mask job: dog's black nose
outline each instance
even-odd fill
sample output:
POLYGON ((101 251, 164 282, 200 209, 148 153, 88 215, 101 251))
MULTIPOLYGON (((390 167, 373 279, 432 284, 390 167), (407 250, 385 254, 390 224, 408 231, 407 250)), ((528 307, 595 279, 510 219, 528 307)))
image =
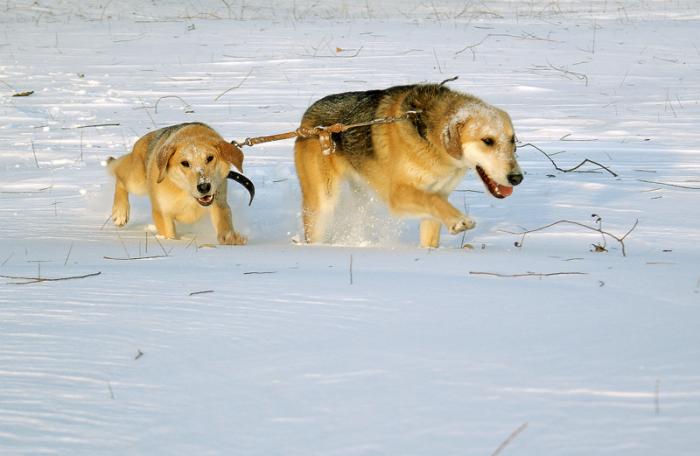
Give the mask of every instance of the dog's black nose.
POLYGON ((512 174, 508 174, 507 178, 509 183, 515 186, 521 183, 523 179, 523 175, 520 173, 510 173, 512 174))
POLYGON ((207 194, 211 189, 211 185, 212 184, 204 182, 206 183, 199 183, 197 186, 197 190, 202 194, 207 194))

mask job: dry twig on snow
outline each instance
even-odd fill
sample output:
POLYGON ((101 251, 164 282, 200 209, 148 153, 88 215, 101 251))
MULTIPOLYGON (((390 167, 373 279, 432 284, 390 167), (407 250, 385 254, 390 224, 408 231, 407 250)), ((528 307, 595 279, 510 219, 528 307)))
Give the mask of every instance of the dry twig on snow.
POLYGON ((528 422, 524 423, 511 433, 509 437, 500 445, 492 455, 493 456, 498 456, 501 452, 504 449, 522 432, 527 428, 528 422))
POLYGON ((552 159, 550 154, 548 154, 543 150, 537 146, 531 143, 526 143, 518 146, 521 147, 531 147, 542 153, 552 164, 556 170, 566 173, 573 172, 577 171, 579 168, 587 163, 590 163, 598 166, 608 172, 615 177, 619 175, 607 167, 595 161, 591 160, 587 158, 577 165, 573 167, 568 169, 564 169, 558 166, 554 160, 552 159))
POLYGON ((11 284, 22 285, 38 283, 45 282, 53 282, 87 278, 97 276, 101 274, 101 272, 98 272, 89 274, 77 276, 71 276, 55 278, 29 277, 16 276, 0 275, 1 279, 2 278, 14 280, 23 280, 26 282, 11 282, 11 284))
POLYGON ((484 275, 505 278, 535 277, 541 278, 546 277, 566 275, 588 275, 588 273, 582 272, 564 272, 542 273, 529 272, 525 273, 515 274, 506 274, 489 272, 475 271, 470 271, 469 274, 472 275, 484 275))
POLYGON ((520 232, 514 232, 503 230, 502 231, 509 234, 519 235, 522 236, 520 242, 515 243, 516 247, 522 247, 524 242, 525 236, 532 233, 545 230, 554 226, 562 224, 568 224, 578 226, 588 230, 594 231, 600 233, 603 238, 603 244, 592 244, 596 252, 607 252, 605 241, 605 235, 617 241, 621 247, 622 255, 626 257, 626 250, 624 241, 631 232, 637 227, 639 220, 637 219, 631 228, 622 236, 617 236, 609 232, 602 229, 602 219, 595 214, 592 215, 596 217, 597 227, 588 225, 578 222, 567 220, 560 220, 541 227, 520 232))

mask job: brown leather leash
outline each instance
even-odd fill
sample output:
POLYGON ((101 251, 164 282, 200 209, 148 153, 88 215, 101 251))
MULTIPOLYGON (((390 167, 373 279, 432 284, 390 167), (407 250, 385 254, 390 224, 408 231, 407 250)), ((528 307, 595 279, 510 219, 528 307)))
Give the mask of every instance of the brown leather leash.
POLYGON ((231 141, 231 144, 239 148, 243 146, 253 146, 258 144, 300 137, 304 139, 314 137, 318 137, 324 155, 328 155, 335 152, 335 145, 330 136, 335 133, 341 133, 353 128, 392 123, 413 118, 423 111, 418 110, 407 111, 403 114, 398 116, 390 116, 374 119, 370 121, 351 124, 336 123, 328 126, 319 126, 311 128, 305 127, 300 127, 293 131, 266 136, 252 137, 246 138, 243 142, 231 141))

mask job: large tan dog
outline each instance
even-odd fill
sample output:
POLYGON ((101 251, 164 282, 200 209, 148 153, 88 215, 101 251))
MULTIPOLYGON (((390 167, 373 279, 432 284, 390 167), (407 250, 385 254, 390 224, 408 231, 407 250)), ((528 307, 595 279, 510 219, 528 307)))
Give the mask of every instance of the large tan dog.
POLYGON ((489 191, 495 198, 504 198, 512 194, 512 187, 522 181, 523 175, 517 162, 514 130, 508 114, 472 96, 454 91, 440 84, 395 86, 388 89, 330 95, 314 103, 304 115, 300 126, 310 128, 338 123, 351 124, 388 116, 400 116, 409 111, 420 111, 413 119, 352 129, 331 136, 336 153, 324 155, 318 138, 297 138, 295 146, 295 162, 303 196, 303 223, 307 243, 324 241, 326 226, 336 204, 341 182, 348 178, 364 181, 383 199, 395 214, 420 218, 420 244, 424 247, 439 246, 441 224, 454 234, 475 227, 475 222, 448 202, 448 197, 469 169, 475 169, 489 191))
POLYGON ((128 197, 129 192, 140 195, 148 194, 151 202, 153 219, 159 235, 171 239, 176 239, 175 222, 193 223, 203 215, 207 207, 211 206, 211 219, 217 235, 218 242, 222 244, 245 244, 247 239, 235 231, 232 220, 231 210, 227 202, 227 176, 231 165, 242 171, 243 153, 222 138, 212 129, 203 123, 187 123, 163 128, 147 134, 136 142, 131 153, 116 159, 108 158, 108 168, 116 178, 116 184, 112 214, 114 225, 123 226, 128 222, 130 209, 128 197))

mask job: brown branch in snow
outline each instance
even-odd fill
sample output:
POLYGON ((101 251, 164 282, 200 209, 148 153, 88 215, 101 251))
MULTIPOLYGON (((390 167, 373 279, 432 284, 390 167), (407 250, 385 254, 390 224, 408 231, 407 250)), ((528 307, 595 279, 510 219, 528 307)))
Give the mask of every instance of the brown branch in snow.
POLYGON ((64 266, 66 266, 68 262, 70 256, 73 248, 73 242, 71 242, 66 258, 64 262, 64 266))
POLYGON ((37 168, 40 168, 36 152, 35 147, 34 141, 32 139, 31 144, 32 150, 34 158, 36 165, 37 168))
POLYGON ((654 184, 667 186, 677 188, 689 189, 694 190, 700 190, 700 187, 685 186, 683 185, 667 183, 655 181, 641 179, 637 179, 641 182, 650 183, 654 184))
POLYGON ((158 112, 158 105, 161 100, 168 98, 173 98, 177 99, 183 103, 186 107, 186 109, 185 113, 194 113, 194 110, 190 104, 188 103, 182 98, 178 96, 174 95, 166 95, 168 96, 163 96, 159 98, 156 102, 154 106, 155 113, 157 114, 158 112))
MULTIPOLYGON (((525 236, 529 234, 547 229, 560 224, 568 224, 577 226, 600 233, 604 241, 606 235, 618 242, 621 247, 622 255, 626 257, 626 250, 624 241, 627 237, 638 225, 638 218, 631 228, 622 236, 617 236, 609 232, 602 230, 600 217, 598 220, 598 227, 588 225, 578 222, 566 220, 560 220, 535 229, 518 232, 514 232, 503 230, 502 231, 509 234, 520 235, 522 236, 520 242, 516 242, 516 247, 522 247, 524 242, 525 236)), ((603 252, 607 251, 604 244, 602 245, 594 244, 595 251, 599 252, 603 252)))
POLYGON ((202 291, 198 291, 189 293, 189 296, 194 296, 204 294, 212 293, 215 291, 213 290, 204 290, 202 291))
POLYGON ((141 97, 139 97, 139 100, 144 110, 149 118, 153 124, 155 128, 158 128, 156 123, 154 119, 148 109, 145 103, 141 97))
POLYGON ((545 277, 565 275, 588 275, 588 273, 582 272, 565 272, 543 273, 539 273, 531 272, 516 274, 506 274, 489 272, 475 271, 470 271, 469 274, 472 275, 485 275, 506 278, 533 277, 545 277))
POLYGON ((251 68, 247 75, 243 78, 239 84, 226 90, 217 96, 213 101, 217 101, 226 94, 231 91, 239 88, 245 83, 252 73, 253 72, 253 68, 251 68))
POLYGON ((55 278, 29 277, 14 276, 0 275, 0 278, 15 280, 25 280, 25 282, 12 282, 12 284, 22 285, 29 284, 39 283, 44 282, 52 282, 69 280, 80 279, 97 276, 101 274, 101 272, 97 272, 89 274, 77 276, 71 276, 55 278))
MULTIPOLYGON (((103 123, 101 124, 95 124, 83 125, 72 127, 73 130, 74 129, 95 128, 98 127, 119 126, 122 124, 118 123, 103 123)), ((65 128, 67 129, 71 129, 71 128, 65 128)))
POLYGON ((153 255, 151 256, 146 256, 130 257, 126 258, 118 257, 103 256, 103 259, 109 260, 124 261, 145 260, 155 259, 160 258, 165 258, 168 256, 164 255, 153 255))
POLYGON ((588 86, 589 80, 586 74, 574 72, 564 67, 558 67, 554 65, 547 61, 547 66, 542 65, 532 66, 533 70, 538 71, 554 71, 562 74, 565 78, 570 79, 572 77, 576 79, 584 82, 586 86, 588 86))
POLYGON ((519 146, 520 147, 531 147, 537 150, 543 154, 552 164, 556 170, 566 173, 570 172, 574 172, 587 163, 590 163, 598 166, 608 172, 615 177, 618 177, 618 174, 617 174, 607 167, 595 161, 591 160, 587 158, 577 165, 573 167, 568 169, 564 169, 558 166, 554 160, 552 159, 550 154, 548 154, 543 150, 537 146, 531 143, 526 143, 519 146))
POLYGON ((504 449, 522 432, 527 428, 528 422, 524 423, 511 433, 507 439, 500 445, 492 455, 493 456, 498 456, 502 451, 504 449))
POLYGON ((19 191, 0 191, 0 194, 36 194, 44 192, 44 191, 52 189, 53 185, 46 187, 35 190, 19 191))

